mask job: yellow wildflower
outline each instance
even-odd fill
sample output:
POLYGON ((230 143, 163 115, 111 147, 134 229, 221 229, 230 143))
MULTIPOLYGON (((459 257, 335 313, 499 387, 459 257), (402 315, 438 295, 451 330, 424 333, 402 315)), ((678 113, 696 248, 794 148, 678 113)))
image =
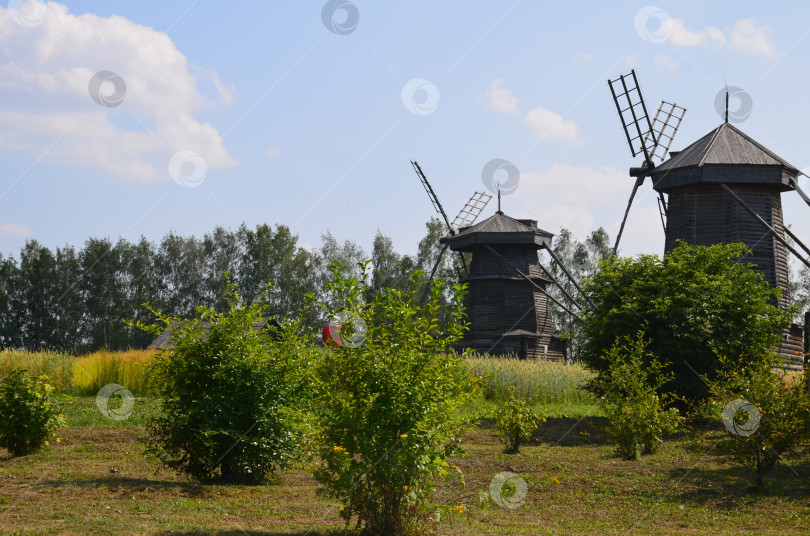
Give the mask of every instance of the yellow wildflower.
POLYGON ((403 439, 408 437, 408 435, 406 434, 401 434, 400 437, 401 438, 403 439))
POLYGON ((346 449, 341 446, 334 446, 333 448, 333 452, 340 453, 345 453, 347 452, 346 449))
POLYGON ((459 514, 463 513, 464 509, 464 505, 458 505, 453 508, 453 513, 455 514, 459 514))
POLYGON ((551 480, 554 483, 558 485, 560 485, 560 484, 559 480, 555 477, 552 477, 551 480))

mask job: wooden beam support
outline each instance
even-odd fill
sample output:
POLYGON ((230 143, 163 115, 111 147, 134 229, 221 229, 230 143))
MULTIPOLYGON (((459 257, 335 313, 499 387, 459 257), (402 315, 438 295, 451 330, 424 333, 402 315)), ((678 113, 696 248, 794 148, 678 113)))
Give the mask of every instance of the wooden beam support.
POLYGON ((488 244, 483 244, 487 249, 499 258, 510 267, 524 279, 537 289, 552 301, 574 317, 578 322, 583 322, 582 318, 575 313, 548 293, 545 289, 538 285, 507 259, 488 244))
POLYGON ((721 187, 725 189, 736 200, 765 228, 806 266, 810 269, 810 262, 799 254, 791 245, 758 214, 739 196, 725 184, 721 183, 721 187))
POLYGON ((575 279, 566 268, 560 259, 556 255, 551 248, 547 248, 547 250, 556 263, 557 263, 575 287, 580 294, 585 298, 592 309, 596 309, 596 307, 592 300, 584 293, 578 283, 575 279))

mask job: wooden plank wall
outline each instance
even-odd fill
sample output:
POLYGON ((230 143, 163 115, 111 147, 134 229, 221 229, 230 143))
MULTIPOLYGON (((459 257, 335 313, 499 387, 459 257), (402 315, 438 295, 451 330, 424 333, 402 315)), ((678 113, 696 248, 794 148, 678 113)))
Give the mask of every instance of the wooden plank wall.
MULTIPOLYGON (((510 267, 484 247, 475 247, 472 252, 472 259, 467 280, 469 291, 464 300, 471 328, 459 346, 493 354, 515 353, 522 358, 538 358, 563 359, 566 345, 559 340, 552 340, 554 329, 548 298, 522 278, 510 267), (517 330, 528 332, 522 335, 503 336, 517 330)), ((532 244, 495 244, 491 246, 544 289, 547 283, 539 266, 536 246, 532 244)))
MULTIPOLYGON (((743 242, 754 252, 741 260, 755 265, 770 285, 782 289, 783 297, 773 303, 784 310, 790 303, 788 276, 788 252, 784 245, 777 240, 730 195, 717 184, 703 183, 675 189, 669 193, 665 250, 669 252, 676 247, 676 239, 682 239, 693 245, 708 245, 723 243, 743 242)), ((775 187, 768 185, 735 185, 728 185, 758 214, 784 237, 784 225, 780 191, 775 187)), ((801 328, 795 325, 783 332, 778 350, 786 367, 801 370, 803 361, 801 328)))

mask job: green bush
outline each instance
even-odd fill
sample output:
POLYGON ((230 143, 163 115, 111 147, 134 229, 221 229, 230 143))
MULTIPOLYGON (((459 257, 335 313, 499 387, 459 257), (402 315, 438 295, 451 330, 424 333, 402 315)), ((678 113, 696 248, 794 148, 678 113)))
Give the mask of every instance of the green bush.
MULTIPOLYGON (((304 346, 296 323, 288 323, 281 330, 281 340, 277 340, 263 329, 255 329, 267 311, 261 303, 248 306, 243 303, 234 286, 229 286, 229 311, 221 313, 206 307, 197 308, 199 319, 190 321, 168 318, 154 311, 160 321, 173 332, 174 346, 160 352, 155 361, 155 374, 162 391, 162 413, 148 424, 148 450, 167 466, 201 481, 209 481, 218 477, 225 482, 252 484, 264 482, 277 468, 285 466, 301 449, 302 432, 299 426, 299 406, 307 397, 307 375, 313 366, 307 361, 315 348, 304 346)), ((141 324, 144 329, 157 331, 141 324)))
MULTIPOLYGON (((598 272, 583 283, 583 290, 597 306, 584 314, 582 357, 586 364, 597 371, 604 370, 609 366, 604 353, 623 337, 633 337, 641 329, 646 329, 651 352, 667 363, 666 370, 674 374, 673 382, 666 387, 684 398, 703 400, 708 396, 708 389, 700 376, 705 376, 710 382, 717 378, 720 369, 715 352, 725 356, 758 355, 766 353, 779 342, 781 329, 789 325, 792 312, 783 312, 772 304, 781 291, 769 287, 760 273, 740 261, 751 252, 742 244, 691 246, 683 244, 661 258, 654 255, 642 255, 634 259, 618 258, 602 263, 598 272)), ((741 364, 740 360, 729 360, 728 366, 735 367, 741 364)))
POLYGON ((48 445, 50 436, 59 441, 56 430, 66 425, 59 406, 52 397, 53 387, 49 384, 46 376, 31 377, 25 368, 19 368, 0 378, 0 445, 16 456, 22 456, 48 445))
POLYGON ((331 317, 355 319, 348 325, 344 324, 340 335, 351 343, 329 349, 318 370, 318 391, 317 414, 320 426, 317 444, 322 461, 314 472, 326 494, 342 502, 341 516, 349 523, 354 518, 365 534, 402 535, 419 530, 436 511, 430 504, 436 478, 450 472, 446 458, 461 454, 460 437, 462 425, 458 410, 470 400, 474 391, 473 379, 461 358, 449 351, 449 345, 460 339, 464 329, 462 303, 463 289, 457 286, 448 308, 451 320, 446 324, 441 321, 444 285, 436 280, 431 283, 425 305, 418 305, 423 286, 421 273, 412 273, 408 291, 384 290, 376 294, 370 304, 363 304, 367 269, 362 263, 362 278, 345 278, 337 265, 332 265, 333 279, 327 286, 331 302, 339 309, 327 310, 331 317))
MULTIPOLYGON (((762 487, 764 476, 787 455, 794 453, 803 442, 807 441, 810 430, 810 395, 806 388, 808 371, 797 377, 790 377, 786 371, 778 368, 779 356, 772 352, 762 356, 745 356, 751 361, 746 366, 723 374, 711 387, 716 417, 721 417, 727 437, 720 444, 736 462, 752 470, 756 477, 756 488, 762 487)), ((722 356, 719 363, 724 364, 729 360, 722 356)))
POLYGON ((504 453, 519 453, 520 444, 529 440, 539 425, 547 420, 544 416, 535 414, 528 406, 529 402, 524 398, 515 396, 514 388, 509 387, 509 397, 504 406, 497 411, 495 417, 495 426, 505 447, 504 453))
POLYGON ((669 407, 677 398, 669 393, 659 394, 663 386, 673 378, 673 373, 663 373, 665 365, 660 363, 655 355, 647 351, 648 341, 644 341, 644 331, 639 331, 635 339, 624 338, 623 343, 619 340, 602 356, 608 367, 588 383, 586 388, 597 396, 597 402, 602 408, 609 421, 607 432, 617 444, 617 454, 628 460, 638 460, 641 454, 654 453, 666 434, 675 432, 682 426, 683 420, 676 408, 669 407))

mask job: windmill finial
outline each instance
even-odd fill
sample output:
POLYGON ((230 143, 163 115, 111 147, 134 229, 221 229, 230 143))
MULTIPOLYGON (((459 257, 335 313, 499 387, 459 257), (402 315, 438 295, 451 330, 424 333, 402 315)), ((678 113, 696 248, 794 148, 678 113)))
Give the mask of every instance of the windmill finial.
POLYGON ((726 86, 725 107, 725 123, 728 123, 728 116, 729 100, 729 96, 728 85, 726 81, 726 86))
POLYGON ((501 209, 501 198, 500 181, 496 181, 497 183, 498 204, 498 209, 497 214, 503 214, 503 213, 501 209))

